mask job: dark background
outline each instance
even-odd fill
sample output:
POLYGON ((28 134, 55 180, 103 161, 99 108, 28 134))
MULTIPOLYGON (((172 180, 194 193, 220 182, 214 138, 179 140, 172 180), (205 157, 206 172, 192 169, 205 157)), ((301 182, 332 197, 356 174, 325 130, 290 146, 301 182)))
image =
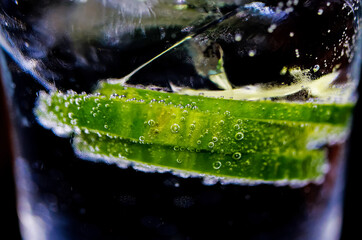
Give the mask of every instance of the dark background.
MULTIPOLYGON (((0 84, 0 222, 5 223, 0 225, 0 239, 7 235, 6 239, 19 240, 20 238, 16 213, 16 205, 14 188, 13 173, 11 158, 11 154, 9 142, 8 121, 6 113, 6 107, 2 93, 2 84, 0 84)), ((362 184, 360 177, 362 173, 361 165, 362 155, 359 151, 362 146, 361 137, 362 139, 362 131, 361 127, 362 119, 362 110, 361 101, 359 101, 355 110, 354 121, 354 125, 351 137, 351 144, 348 162, 347 175, 347 181, 345 201, 345 214, 344 218, 342 236, 341 240, 345 240, 354 239, 360 235, 360 227, 362 222, 361 217, 361 213, 362 205, 359 199, 360 184, 362 184)), ((361 86, 358 91, 361 93, 361 86)))

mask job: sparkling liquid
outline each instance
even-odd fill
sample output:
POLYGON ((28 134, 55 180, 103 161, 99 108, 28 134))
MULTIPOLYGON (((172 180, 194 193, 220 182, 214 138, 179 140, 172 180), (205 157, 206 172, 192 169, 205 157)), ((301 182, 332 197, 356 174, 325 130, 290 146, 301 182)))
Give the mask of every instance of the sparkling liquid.
POLYGON ((18 212, 24 239, 201 239, 211 238, 236 239, 338 239, 342 213, 344 153, 344 142, 332 143, 327 147, 329 168, 322 183, 310 183, 304 186, 264 184, 248 185, 213 183, 208 185, 203 178, 184 178, 167 173, 146 172, 132 168, 122 169, 116 165, 79 159, 74 152, 69 138, 61 138, 38 124, 33 112, 35 100, 39 91, 55 87, 61 90, 92 91, 100 79, 121 78, 175 43, 244 4, 246 6, 231 17, 196 35, 189 41, 146 66, 129 79, 128 84, 152 86, 171 92, 176 89, 225 90, 231 85, 233 89, 257 86, 262 89, 266 86, 280 87, 294 84, 295 77, 289 69, 298 68, 308 72, 308 78, 313 80, 335 71, 340 72, 333 85, 345 91, 337 96, 318 96, 305 89, 267 98, 272 100, 349 102, 354 100, 353 90, 358 80, 358 56, 354 55, 357 38, 359 1, 267 1, 263 2, 243 1, 110 1, 0 1, 1 33, 0 43, 8 54, 2 58, 3 80, 11 109, 18 198, 18 212), (209 79, 221 58, 228 84, 224 85, 209 79))

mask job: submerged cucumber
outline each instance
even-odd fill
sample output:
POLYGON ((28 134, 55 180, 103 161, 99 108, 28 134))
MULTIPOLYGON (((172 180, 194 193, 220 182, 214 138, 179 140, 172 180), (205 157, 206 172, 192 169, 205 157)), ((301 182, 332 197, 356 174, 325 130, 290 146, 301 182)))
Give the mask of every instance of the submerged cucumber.
POLYGON ((323 171, 326 161, 324 146, 331 141, 338 141, 344 137, 353 106, 348 104, 293 103, 265 101, 241 101, 182 95, 135 88, 128 88, 103 82, 97 90, 97 94, 78 94, 70 92, 66 94, 56 92, 40 94, 35 111, 40 123, 45 127, 53 129, 58 135, 69 133, 75 133, 74 149, 83 157, 92 157, 142 163, 147 165, 166 168, 171 171, 180 171, 232 178, 267 181, 288 180, 316 180, 323 176, 323 171))

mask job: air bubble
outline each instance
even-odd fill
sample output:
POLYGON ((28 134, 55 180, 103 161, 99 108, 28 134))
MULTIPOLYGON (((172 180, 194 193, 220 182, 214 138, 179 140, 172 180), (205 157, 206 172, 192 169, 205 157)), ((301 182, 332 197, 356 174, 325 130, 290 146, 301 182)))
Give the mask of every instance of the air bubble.
POLYGON ((235 152, 232 156, 232 158, 237 160, 241 159, 241 153, 239 152, 235 152))
POLYGON ((313 71, 316 72, 320 69, 320 66, 319 65, 315 65, 313 68, 313 71))
POLYGON ((215 142, 209 142, 208 145, 209 148, 213 148, 215 144, 213 143, 215 142))
POLYGON ((197 127, 196 126, 195 124, 190 124, 190 129, 193 130, 197 127))
POLYGON ((144 136, 140 136, 139 139, 139 141, 143 143, 145 141, 145 137, 144 136))
POLYGON ((201 140, 197 140, 196 144, 197 143, 199 145, 203 142, 201 140))
POLYGON ((155 121, 152 119, 151 118, 148 122, 149 127, 150 126, 154 126, 155 125, 155 121))
POLYGON ((239 130, 240 129, 240 125, 239 124, 235 124, 234 127, 235 130, 239 130))
POLYGON ((212 140, 213 142, 217 142, 218 140, 218 138, 217 137, 213 137, 212 140))
POLYGON ((213 163, 213 168, 216 169, 220 169, 220 168, 222 165, 223 164, 219 161, 217 161, 213 163))
POLYGON ((240 141, 241 140, 244 138, 244 134, 241 132, 239 132, 235 134, 235 139, 240 141))
POLYGON ((324 9, 319 9, 317 14, 320 15, 322 15, 324 11, 322 10, 324 9))
POLYGON ((251 57, 254 57, 256 55, 256 51, 254 50, 249 50, 248 54, 250 58, 251 57))
POLYGON ((235 41, 239 42, 240 40, 241 42, 242 38, 241 34, 237 33, 236 35, 235 33, 235 41))
POLYGON ((180 126, 177 124, 173 124, 171 127, 171 132, 174 133, 178 133, 180 129, 180 126))

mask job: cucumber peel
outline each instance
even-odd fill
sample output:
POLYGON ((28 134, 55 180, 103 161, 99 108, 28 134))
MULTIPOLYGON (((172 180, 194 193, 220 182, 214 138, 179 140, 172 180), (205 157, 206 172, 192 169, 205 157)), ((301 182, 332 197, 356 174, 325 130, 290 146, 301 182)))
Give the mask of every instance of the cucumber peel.
POLYGON ((332 141, 341 141, 345 137, 353 108, 353 104, 327 104, 260 101, 245 101, 182 95, 124 86, 101 82, 95 94, 79 94, 72 92, 63 93, 59 92, 41 93, 36 103, 35 112, 39 121, 44 127, 52 129, 57 135, 74 134, 74 149, 82 158, 112 159, 112 162, 123 161, 164 169, 202 175, 260 181, 313 181, 322 178, 327 164, 325 147, 332 141))

